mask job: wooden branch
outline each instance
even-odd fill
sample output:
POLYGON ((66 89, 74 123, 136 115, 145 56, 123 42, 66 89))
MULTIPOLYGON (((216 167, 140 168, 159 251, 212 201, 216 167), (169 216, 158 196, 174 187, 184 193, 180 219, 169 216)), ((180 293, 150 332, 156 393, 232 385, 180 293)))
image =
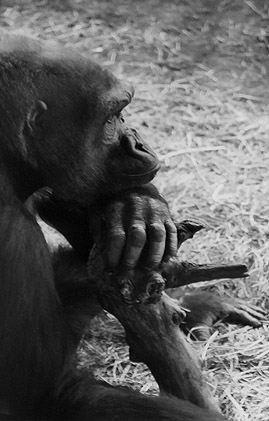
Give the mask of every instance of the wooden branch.
POLYGON ((178 244, 178 248, 180 247, 182 243, 188 239, 191 239, 194 235, 197 232, 204 228, 204 225, 199 222, 191 220, 185 220, 181 222, 175 222, 175 225, 177 229, 178 244))
POLYGON ((196 357, 179 326, 184 317, 184 312, 178 307, 177 302, 162 292, 163 286, 159 273, 151 272, 150 288, 145 290, 145 285, 147 285, 149 272, 142 268, 134 271, 108 273, 104 271, 103 258, 95 247, 90 256, 88 269, 90 278, 94 285, 102 306, 108 311, 117 317, 126 330, 126 338, 129 345, 131 358, 146 363, 159 385, 161 391, 192 402, 201 407, 214 411, 220 411, 204 380, 196 357), (140 298, 134 295, 134 291, 137 292, 136 288, 131 289, 129 285, 135 285, 138 278, 140 298), (141 299, 142 290, 140 288, 143 283, 145 292, 144 299, 141 299))
MULTIPOLYGON (((218 266, 210 264, 197 264, 181 261, 177 258, 173 258, 167 263, 163 265, 160 271, 166 282, 166 288, 171 288, 178 287, 194 283, 226 278, 242 278, 248 276, 248 270, 246 266, 241 264, 235 265, 218 265, 218 266)), ((199 231, 204 227, 202 223, 191 220, 185 220, 181 222, 175 222, 177 229, 178 243, 178 247, 187 240, 190 239, 199 231)))
POLYGON ((160 274, 165 278, 166 284, 166 288, 173 288, 199 282, 203 282, 212 280, 216 279, 231 278, 243 278, 248 276, 248 271, 246 265, 239 264, 237 265, 226 265, 224 264, 219 266, 210 264, 197 264, 186 262, 182 262, 177 258, 172 258, 168 263, 164 264, 160 274))

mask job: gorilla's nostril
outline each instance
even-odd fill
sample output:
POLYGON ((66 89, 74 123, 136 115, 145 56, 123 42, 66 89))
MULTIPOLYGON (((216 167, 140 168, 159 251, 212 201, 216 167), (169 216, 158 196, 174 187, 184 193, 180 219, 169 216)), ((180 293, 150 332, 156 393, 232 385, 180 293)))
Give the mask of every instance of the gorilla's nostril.
POLYGON ((142 142, 138 141, 136 141, 135 148, 143 152, 148 152, 145 146, 142 142))
POLYGON ((132 155, 130 156, 138 155, 137 158, 140 154, 140 153, 144 154, 144 153, 148 154, 149 152, 149 148, 141 141, 139 136, 137 132, 133 129, 127 131, 127 132, 123 134, 120 140, 120 144, 121 146, 127 154, 132 155))

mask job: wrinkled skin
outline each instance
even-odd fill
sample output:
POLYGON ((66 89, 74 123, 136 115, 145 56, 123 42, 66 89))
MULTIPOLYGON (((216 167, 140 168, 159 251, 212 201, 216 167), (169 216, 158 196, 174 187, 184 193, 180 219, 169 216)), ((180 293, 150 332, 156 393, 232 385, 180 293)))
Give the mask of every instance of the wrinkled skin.
POLYGON ((186 309, 186 316, 182 328, 186 333, 190 333, 194 339, 203 340, 207 340, 212 333, 212 328, 215 323, 222 320, 232 323, 240 323, 244 325, 249 325, 255 327, 260 327, 267 313, 265 310, 260 307, 250 304, 245 303, 243 300, 226 296, 220 296, 209 291, 204 291, 184 292, 180 287, 173 290, 167 290, 168 295, 178 300, 179 305, 186 309))

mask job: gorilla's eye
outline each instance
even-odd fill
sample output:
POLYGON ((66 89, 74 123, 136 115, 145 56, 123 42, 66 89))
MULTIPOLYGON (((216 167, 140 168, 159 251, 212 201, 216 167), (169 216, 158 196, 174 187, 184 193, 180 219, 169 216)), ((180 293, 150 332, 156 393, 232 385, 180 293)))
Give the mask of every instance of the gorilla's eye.
POLYGON ((114 117, 115 116, 110 116, 106 121, 106 123, 111 124, 113 123, 114 117))
POLYGON ((121 111, 119 111, 119 112, 115 114, 116 118, 119 120, 120 120, 121 123, 124 123, 125 121, 121 111))
POLYGON ((110 124, 110 125, 115 123, 115 119, 119 120, 121 123, 125 123, 123 122, 125 121, 122 115, 121 111, 118 112, 111 116, 106 120, 106 123, 110 124))

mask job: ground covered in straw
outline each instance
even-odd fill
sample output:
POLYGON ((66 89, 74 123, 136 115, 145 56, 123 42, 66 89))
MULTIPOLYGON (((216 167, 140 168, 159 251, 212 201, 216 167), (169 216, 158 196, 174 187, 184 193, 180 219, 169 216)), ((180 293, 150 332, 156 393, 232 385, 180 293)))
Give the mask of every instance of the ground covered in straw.
MULTIPOLYGON (((208 227, 180 250, 181 259, 202 263, 213 262, 246 262, 251 276, 247 280, 221 281, 209 286, 220 292, 268 307, 269 277, 269 156, 268 81, 269 15, 267 0, 202 0, 188 1, 150 0, 34 1, 2 1, 0 5, 0 27, 9 30, 19 30, 44 38, 55 38, 65 45, 71 46, 104 64, 119 76, 130 79, 136 85, 136 96, 125 116, 155 148, 163 164, 155 182, 169 203, 173 214, 177 219, 194 218, 205 222, 208 227)), ((268 322, 261 329, 220 324, 208 342, 196 345, 209 383, 221 403, 223 412, 229 420, 246 421, 268 421, 269 405, 269 340, 268 322)), ((142 364, 130 364, 123 331, 112 317, 101 317, 93 324, 90 336, 86 336, 80 350, 80 364, 94 368, 97 376, 114 384, 125 384, 147 393, 157 393, 157 387, 149 372, 142 364)))

